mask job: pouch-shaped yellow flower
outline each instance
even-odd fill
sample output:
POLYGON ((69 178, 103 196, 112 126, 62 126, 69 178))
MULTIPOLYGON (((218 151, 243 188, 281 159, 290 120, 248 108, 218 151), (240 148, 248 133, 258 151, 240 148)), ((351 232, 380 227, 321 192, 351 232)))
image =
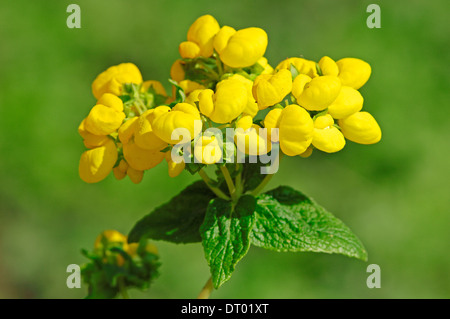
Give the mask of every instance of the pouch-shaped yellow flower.
POLYGON ((179 82, 185 79, 185 72, 183 68, 183 61, 179 59, 173 63, 171 67, 170 72, 171 79, 172 79, 177 82, 179 82))
POLYGON ((219 54, 221 60, 225 64, 233 68, 241 68, 250 66, 254 64, 262 57, 263 57, 267 47, 268 39, 266 32, 260 28, 250 27, 252 28, 247 28, 236 31, 233 28, 225 26, 218 33, 214 42, 214 47, 219 54))
POLYGON ((128 143, 129 140, 134 134, 137 130, 139 117, 134 117, 124 122, 120 127, 118 131, 118 135, 119 139, 123 144, 128 143))
POLYGON ((231 79, 235 79, 241 81, 245 86, 247 90, 247 105, 245 109, 243 110, 243 114, 248 115, 249 115, 253 118, 258 112, 258 106, 254 98, 252 93, 253 83, 252 81, 239 74, 234 74, 234 75, 229 78, 231 79))
POLYGON ((104 135, 95 135, 86 130, 85 125, 85 119, 83 119, 78 128, 78 131, 83 140, 85 146, 90 149, 103 145, 110 139, 108 136, 104 135))
POLYGON ((339 125, 344 136, 348 139, 354 142, 361 144, 372 144, 376 143, 380 140, 382 135, 381 130, 377 122, 371 114, 367 112, 357 112, 345 118, 339 120, 339 125))
POLYGON ((85 121, 85 128, 93 134, 98 135, 108 135, 116 131, 121 125, 125 117, 124 113, 112 108, 101 104, 96 104, 91 110, 85 121))
POLYGON ((337 76, 339 75, 339 69, 335 61, 329 57, 327 56, 325 56, 321 58, 318 63, 320 69, 322 73, 322 75, 326 75, 337 76))
POLYGON ((222 157, 222 150, 217 139, 213 136, 208 136, 202 135, 196 142, 194 148, 194 155, 196 160, 201 163, 206 164, 212 164, 216 163, 220 161, 222 157))
POLYGON ((237 149, 243 153, 250 155, 260 155, 267 154, 271 149, 271 145, 270 138, 267 133, 267 129, 261 127, 256 124, 252 124, 248 129, 246 126, 242 127, 238 126, 235 132, 235 141, 237 149))
POLYGON ((342 86, 340 93, 330 106, 328 106, 328 112, 333 118, 338 119, 344 118, 350 116, 350 115, 359 111, 362 109, 364 100, 360 92, 353 88, 348 86, 342 86))
MULTIPOLYGON (((136 145, 133 139, 130 139, 127 144, 123 144, 123 154, 125 159, 130 167, 136 170, 143 171, 152 168, 156 166, 162 161, 164 157, 164 153, 157 151, 152 151, 143 149, 136 145)), ((129 167, 126 173, 128 174, 129 167)))
POLYGON ((109 67, 107 70, 99 74, 92 84, 92 91, 94 96, 98 99, 105 93, 111 93, 118 96, 122 94, 123 88, 123 84, 130 83, 141 84, 143 80, 140 72, 136 65, 132 63, 123 63, 118 65, 109 67))
POLYGON ((198 46, 200 51, 198 55, 205 57, 210 57, 213 53, 213 40, 215 35, 219 32, 220 28, 218 23, 215 18, 210 15, 205 15, 198 18, 190 27, 187 34, 187 40, 194 43, 198 46))
POLYGON ((151 123, 155 118, 155 114, 154 113, 155 109, 150 109, 140 115, 138 122, 137 129, 135 132, 135 143, 140 147, 147 150, 151 150, 155 151, 157 150, 161 150, 167 146, 167 143, 162 140, 154 133, 152 128, 151 123))
POLYGON ((181 161, 178 163, 172 160, 171 153, 171 151, 169 151, 165 153, 165 157, 166 161, 168 164, 168 172, 169 176, 173 178, 177 176, 184 170, 185 166, 185 162, 183 161, 181 161))
POLYGON ((196 43, 189 41, 185 41, 179 44, 179 52, 181 57, 183 58, 192 59, 198 57, 200 54, 200 48, 196 43))
POLYGON ((127 174, 132 182, 135 184, 139 184, 142 181, 144 172, 143 170, 137 170, 132 167, 128 167, 127 172, 127 174))
POLYGON ((292 104, 285 107, 282 112, 279 122, 279 137, 280 147, 283 153, 289 156, 295 156, 304 153, 310 145, 312 141, 314 125, 312 120, 308 112, 300 106, 292 104))
POLYGON ((295 67, 299 74, 302 74, 307 75, 312 78, 318 76, 317 72, 316 63, 313 61, 302 58, 296 57, 292 57, 287 59, 286 59, 281 62, 277 65, 276 70, 278 70, 285 69, 290 70, 291 66, 291 64, 295 67))
MULTIPOLYGON (((292 93, 297 100, 297 103, 310 111, 320 111, 326 109, 337 97, 341 89, 341 83, 338 77, 334 76, 319 76, 306 83, 303 88, 301 87, 304 82, 299 80, 298 81, 294 81, 292 93)), ((299 76, 295 79, 299 78, 299 76)))
POLYGON ((112 170, 117 160, 118 154, 117 149, 115 143, 111 140, 103 145, 93 149, 85 151, 81 156, 79 164, 79 174, 82 180, 88 183, 95 183, 100 181, 107 177, 112 170))
POLYGON ((357 90, 363 86, 367 82, 370 77, 371 73, 371 66, 366 62, 360 59, 354 58, 344 58, 336 62, 339 69, 339 77, 342 83, 342 85, 349 86, 357 90))
POLYGON ((263 74, 258 76, 255 80, 253 86, 253 96, 257 102, 260 110, 262 110, 268 107, 276 104, 282 101, 285 96, 291 92, 292 88, 292 75, 287 69, 283 69, 272 75, 270 74, 263 74))
POLYGON ((314 129, 312 143, 313 146, 322 151, 329 153, 340 151, 345 145, 345 139, 342 133, 333 125, 334 121, 331 115, 327 114, 322 116, 318 116, 314 121, 314 129))
POLYGON ((209 89, 202 91, 199 95, 199 106, 201 113, 207 116, 214 122, 223 124, 224 123, 228 123, 240 115, 246 109, 248 104, 247 89, 246 85, 239 80, 230 78, 221 81, 217 84, 215 93, 209 89))
MULTIPOLYGON (((185 140, 188 136, 183 136, 184 130, 179 130, 180 137, 176 138, 172 138, 172 134, 177 129, 186 129, 190 135, 190 140, 194 139, 201 131, 202 125, 198 109, 194 106, 188 103, 178 103, 171 110, 156 117, 151 123, 152 128, 157 137, 158 137, 165 142, 171 144, 177 144, 184 138, 185 140)), ((160 107, 154 108, 157 113, 160 107)))

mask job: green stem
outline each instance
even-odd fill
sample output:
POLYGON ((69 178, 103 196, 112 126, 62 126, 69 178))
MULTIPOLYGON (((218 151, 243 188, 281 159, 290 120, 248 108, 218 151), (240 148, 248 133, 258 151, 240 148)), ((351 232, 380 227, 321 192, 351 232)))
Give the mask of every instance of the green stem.
POLYGON ((231 177, 229 172, 225 165, 220 167, 222 173, 224 177, 229 190, 230 195, 234 202, 237 199, 236 194, 236 188, 231 177))
POLYGON ((208 187, 209 187, 214 194, 220 198, 227 200, 231 200, 229 199, 231 198, 224 193, 218 188, 211 185, 211 180, 203 169, 202 169, 198 171, 198 172, 200 176, 208 187))
POLYGON ((223 66, 219 56, 217 55, 215 56, 216 60, 216 64, 218 69, 219 75, 219 80, 222 75, 223 75, 224 71, 223 70, 223 66))
POLYGON ((207 299, 209 298, 211 293, 213 290, 212 277, 209 278, 209 279, 198 296, 197 299, 207 299))
POLYGON ((124 279, 122 276, 119 280, 119 284, 120 292, 121 294, 123 299, 130 299, 130 298, 124 283, 124 279))
POLYGON ((271 179, 274 175, 275 174, 268 174, 263 180, 251 193, 251 195, 256 196, 261 192, 271 179))

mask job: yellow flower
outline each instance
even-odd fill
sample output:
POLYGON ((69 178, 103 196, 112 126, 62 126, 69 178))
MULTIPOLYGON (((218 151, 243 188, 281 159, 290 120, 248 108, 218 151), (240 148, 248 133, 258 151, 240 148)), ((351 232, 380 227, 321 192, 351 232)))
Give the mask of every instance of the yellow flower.
POLYGON ((116 179, 119 180, 123 179, 127 174, 128 164, 122 159, 119 164, 119 165, 113 168, 113 173, 116 179))
POLYGON ((83 140, 85 146, 90 149, 98 147, 105 144, 105 143, 111 139, 108 136, 104 135, 95 135, 87 131, 85 127, 85 118, 81 123, 78 128, 78 131, 83 140))
POLYGON ((117 160, 118 154, 117 149, 115 144, 111 139, 103 145, 93 149, 84 152, 81 156, 79 166, 79 174, 82 180, 88 183, 95 183, 100 181, 107 177, 112 170, 117 160))
POLYGON ((139 117, 133 117, 122 124, 118 131, 119 140, 123 143, 128 143, 129 139, 133 136, 136 131, 138 127, 138 123, 139 117))
POLYGON ((252 118, 249 116, 243 116, 240 120, 236 122, 237 129, 235 133, 235 140, 237 149, 242 152, 249 155, 260 155, 267 154, 271 149, 271 145, 270 140, 267 136, 267 129, 263 129, 259 126, 252 123, 252 118))
MULTIPOLYGON (((126 252, 132 257, 134 257, 138 255, 138 253, 139 243, 130 243, 132 244, 128 244, 128 248, 126 252)), ((150 243, 148 243, 145 248, 145 252, 146 251, 153 254, 158 255, 158 250, 156 246, 150 243)))
POLYGON ((248 115, 249 115, 253 118, 258 112, 258 106, 253 96, 252 92, 253 82, 250 80, 239 74, 234 74, 234 75, 229 78, 231 79, 235 79, 241 81, 245 86, 247 90, 247 105, 245 109, 243 110, 243 114, 248 115))
POLYGON ((184 170, 185 166, 185 162, 183 161, 182 161, 178 163, 172 160, 171 153, 171 151, 169 151, 165 153, 165 158, 168 164, 168 170, 169 176, 173 178, 177 176, 184 170))
POLYGON ((179 86, 184 90, 185 94, 188 94, 195 90, 201 89, 205 89, 205 87, 203 85, 193 81, 189 80, 183 80, 179 82, 179 86))
POLYGON ((115 230, 104 230, 96 239, 94 245, 94 249, 101 249, 104 245, 104 243, 111 244, 121 244, 125 246, 127 245, 127 237, 115 230))
POLYGON ((325 75, 338 76, 339 72, 339 69, 335 61, 329 57, 327 56, 323 56, 318 63, 319 66, 322 72, 322 75, 325 75))
POLYGON ((136 145, 144 149, 149 150, 157 151, 161 150, 167 146, 167 143, 160 139, 153 131, 151 124, 151 122, 155 120, 155 109, 150 109, 143 113, 139 118, 137 128, 135 132, 135 141, 136 145))
POLYGON ((188 94, 184 102, 187 103, 188 103, 196 107, 197 107, 197 103, 199 102, 199 94, 204 90, 202 89, 197 89, 195 90, 194 90, 188 94))
POLYGON ((274 108, 268 113, 264 119, 263 124, 267 131, 268 136, 272 141, 277 142, 279 139, 279 135, 275 132, 277 131, 272 131, 272 129, 278 129, 280 124, 281 115, 284 109, 280 108, 274 108), (272 140, 272 135, 273 135, 273 139, 272 140))
POLYGON ((179 44, 179 52, 181 57, 184 58, 192 59, 198 57, 200 54, 200 50, 199 46, 195 43, 190 41, 185 41, 179 44))
POLYGON ((331 115, 327 114, 322 116, 318 116, 314 121, 314 131, 313 135, 312 144, 318 149, 325 152, 330 153, 336 152, 341 150, 345 145, 345 139, 342 133, 333 125, 334 121, 331 115))
POLYGON ((135 184, 139 184, 142 181, 144 172, 143 170, 137 170, 132 167, 128 167, 127 172, 127 174, 132 182, 135 184))
MULTIPOLYGON (((178 103, 168 112, 166 112, 154 119, 151 124, 154 133, 162 140, 170 144, 178 144, 182 139, 181 137, 172 139, 172 134, 174 130, 183 128, 189 131, 191 140, 195 138, 201 131, 202 126, 199 112, 196 107, 188 103, 178 103)), ((163 106, 155 108, 155 113, 160 108, 168 108, 163 106)), ((182 136, 184 132, 180 132, 182 136)))
POLYGON ((222 151, 217 139, 213 136, 201 136, 196 142, 194 148, 194 155, 197 161, 204 164, 212 164, 216 163, 220 161, 222 157, 222 151))
POLYGON ((291 64, 295 67, 299 74, 302 74, 307 75, 312 78, 318 76, 317 72, 316 63, 313 61, 302 58, 295 57, 291 57, 291 58, 286 59, 277 65, 276 70, 278 70, 285 69, 290 70, 291 66, 291 64))
POLYGON ((344 58, 336 62, 339 69, 339 77, 342 83, 342 85, 349 86, 357 90, 363 86, 368 80, 371 74, 371 69, 370 65, 366 62, 362 60, 355 58, 344 58))
POLYGON ((127 173, 129 176, 129 169, 132 168, 138 171, 143 171, 152 168, 156 166, 162 161, 164 157, 164 153, 157 151, 152 151, 141 148, 137 146, 133 139, 130 139, 127 144, 123 144, 123 154, 125 159, 130 167, 128 168, 127 173))
POLYGON ((105 71, 98 75, 92 84, 92 91, 94 96, 98 99, 105 93, 111 93, 118 96, 122 94, 123 84, 130 83, 141 84, 143 80, 140 72, 138 68, 134 64, 130 63, 123 63, 118 65, 110 67, 105 71))
POLYGON ((372 144, 376 143, 380 140, 382 135, 381 130, 378 124, 371 114, 367 112, 357 112, 347 117, 339 120, 339 125, 344 136, 348 139, 354 142, 361 144, 372 144))
POLYGON ((310 111, 320 111, 326 109, 337 97, 341 89, 341 83, 338 77, 334 76, 322 76, 316 77, 310 80, 304 75, 300 74, 295 79, 293 85, 292 93, 296 99, 298 104, 310 111))
POLYGON ((273 67, 269 64, 267 58, 263 57, 262 57, 256 62, 260 65, 264 68, 264 69, 261 74, 272 74, 274 71, 273 67))
POLYGON ((287 70, 283 69, 274 74, 263 74, 258 76, 255 80, 253 86, 253 96, 256 100, 258 104, 259 109, 262 110, 268 107, 276 104, 282 101, 285 96, 291 92, 292 88, 292 74, 287 70))
POLYGON ((184 80, 185 76, 185 72, 183 68, 183 61, 179 59, 173 63, 171 67, 170 72, 171 79, 172 79, 177 82, 184 80))
POLYGON ((91 133, 95 135, 108 135, 116 131, 121 125, 126 115, 122 112, 123 108, 123 104, 119 97, 107 93, 102 96, 97 103, 91 110, 89 114, 85 120, 85 129, 91 133))
POLYGON ((155 93, 163 96, 167 96, 167 93, 161 82, 154 80, 149 80, 144 82, 143 82, 141 86, 141 91, 144 92, 148 91, 150 88, 150 87, 154 89, 155 93))
POLYGON ((309 146, 306 150, 306 151, 301 154, 298 155, 301 157, 306 158, 310 157, 313 151, 313 147, 309 146))
POLYGON ((328 107, 328 112, 333 118, 338 119, 344 118, 350 116, 350 115, 359 111, 362 109, 364 100, 360 92, 348 86, 342 86, 341 90, 335 101, 328 107))
POLYGON ((214 122, 223 124, 224 123, 228 123, 240 115, 246 108, 248 104, 247 89, 246 85, 239 80, 235 79, 225 79, 218 83, 216 87, 216 92, 209 89, 202 91, 199 95, 199 106, 201 113, 207 116, 214 122))
POLYGON ((248 28, 237 31, 230 27, 224 26, 219 32, 214 40, 214 47, 218 53, 223 63, 233 68, 241 68, 250 66, 256 63, 264 54, 267 48, 268 40, 266 32, 259 28, 248 28))
POLYGON ((304 153, 310 145, 312 141, 314 125, 312 120, 308 112, 300 106, 293 104, 287 106, 283 109, 279 119, 277 119, 279 131, 279 139, 280 147, 283 153, 289 156, 295 156, 304 153))
POLYGON ((198 46, 199 50, 199 55, 205 57, 210 57, 213 53, 213 40, 215 35, 219 32, 220 28, 218 23, 215 18, 210 15, 205 15, 198 18, 190 27, 187 34, 187 40, 194 43, 198 46))

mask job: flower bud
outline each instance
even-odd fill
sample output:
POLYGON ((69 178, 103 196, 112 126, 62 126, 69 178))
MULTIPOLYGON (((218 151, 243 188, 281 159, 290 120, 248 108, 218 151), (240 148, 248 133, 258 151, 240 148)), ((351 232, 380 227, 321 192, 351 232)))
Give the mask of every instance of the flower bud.
POLYGON ((109 244, 119 244, 126 245, 127 243, 127 237, 115 230, 104 230, 96 239, 94 245, 94 249, 101 249, 104 245, 104 243, 109 244))
POLYGON ((342 85, 349 86, 357 90, 363 86, 368 80, 371 74, 371 69, 370 65, 366 62, 362 60, 355 58, 344 58, 336 62, 339 69, 339 77, 342 83, 342 85))
POLYGON ((118 65, 110 67, 105 71, 98 75, 92 84, 92 91, 94 96, 98 99, 105 93, 111 93, 117 96, 121 95, 123 88, 123 84, 130 83, 141 84, 143 80, 142 81, 142 76, 138 68, 134 64, 130 63, 123 63, 118 65))
POLYGON ((371 114, 367 112, 357 112, 345 118, 339 120, 339 125, 344 136, 348 139, 354 142, 361 144, 372 144, 376 143, 380 140, 382 135, 381 130, 378 124, 371 114))
POLYGON ((181 57, 184 58, 192 59, 198 57, 200 53, 200 49, 198 45, 196 43, 189 41, 185 41, 179 44, 179 52, 181 57))
POLYGON ((260 110, 262 110, 268 107, 276 104, 282 101, 286 95, 290 93, 292 89, 292 78, 291 73, 287 70, 283 69, 274 74, 263 74, 258 76, 255 80, 253 86, 253 96, 257 102, 260 110))

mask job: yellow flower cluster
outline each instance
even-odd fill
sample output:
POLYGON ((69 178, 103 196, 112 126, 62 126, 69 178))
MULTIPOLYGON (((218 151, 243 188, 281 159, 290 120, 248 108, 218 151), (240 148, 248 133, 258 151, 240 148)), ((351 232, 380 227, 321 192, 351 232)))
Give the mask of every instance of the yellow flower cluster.
POLYGON ((133 182, 138 183, 142 180, 143 173, 166 160, 171 178, 179 175, 185 168, 192 173, 199 170, 187 158, 201 166, 235 159, 237 151, 249 155, 262 155, 273 151, 273 143, 278 143, 282 152, 289 156, 309 156, 314 148, 328 153, 337 152, 345 146, 346 139, 363 144, 372 144, 381 140, 381 130, 374 118, 368 113, 362 111, 363 98, 358 90, 368 81, 372 70, 369 64, 357 58, 344 58, 336 61, 326 56, 316 62, 298 57, 288 58, 273 68, 264 56, 268 43, 267 33, 260 28, 253 27, 237 30, 228 26, 222 26, 209 14, 197 19, 187 31, 187 40, 179 45, 180 58, 173 63, 170 72, 173 96, 169 97, 159 81, 143 81, 140 71, 134 64, 126 63, 111 67, 99 75, 92 84, 92 90, 97 102, 79 126, 79 132, 88 150, 82 154, 79 167, 80 176, 85 182, 92 183, 102 180, 112 171, 118 180, 128 175, 133 182), (218 135, 204 134, 207 129, 223 131, 230 128, 235 129, 235 133, 231 140, 218 135), (193 151, 174 149, 177 144, 193 146, 193 151), (180 153, 177 161, 173 155, 174 151, 180 153))

